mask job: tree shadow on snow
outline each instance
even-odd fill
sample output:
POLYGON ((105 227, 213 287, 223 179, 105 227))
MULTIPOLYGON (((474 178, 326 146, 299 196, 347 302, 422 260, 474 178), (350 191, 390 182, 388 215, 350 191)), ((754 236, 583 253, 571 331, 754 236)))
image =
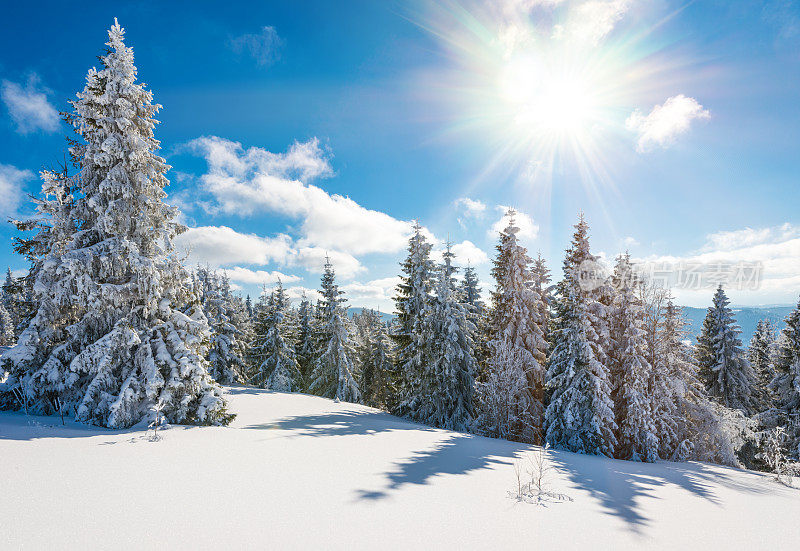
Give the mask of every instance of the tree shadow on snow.
POLYGON ((443 438, 428 449, 415 452, 407 459, 394 463, 394 468, 385 473, 388 483, 385 489, 376 491, 359 490, 358 498, 375 500, 387 497, 389 492, 408 484, 426 485, 432 477, 443 474, 463 474, 497 465, 510 465, 519 454, 531 448, 526 445, 500 440, 495 440, 464 433, 454 433, 419 424, 378 411, 359 410, 328 412, 316 415, 304 415, 284 418, 274 422, 247 426, 246 429, 278 430, 292 430, 298 434, 289 437, 311 437, 367 435, 399 431, 423 431, 440 433, 443 438))
POLYGON ((457 475, 488 468, 496 465, 511 466, 516 458, 522 453, 530 449, 529 446, 506 441, 489 439, 471 434, 459 433, 448 433, 446 438, 436 443, 432 448, 416 452, 408 459, 395 463, 393 469, 385 473, 388 483, 384 490, 374 491, 358 490, 358 499, 376 500, 388 497, 390 492, 409 484, 423 485, 428 483, 431 478, 445 474, 457 475))
POLYGON ((600 502, 609 514, 624 520, 632 531, 637 532, 649 525, 651 520, 643 515, 640 505, 642 499, 659 497, 658 489, 667 486, 675 486, 719 506, 720 502, 714 491, 714 486, 724 486, 740 491, 752 493, 769 493, 768 488, 757 483, 755 478, 751 483, 742 480, 742 471, 728 467, 693 462, 687 463, 664 462, 652 463, 641 463, 574 454, 554 449, 549 456, 557 471, 565 473, 571 482, 578 488, 584 490, 600 502))
POLYGON ((369 435, 385 432, 413 430, 418 431, 433 431, 437 429, 402 420, 386 413, 375 411, 350 410, 346 411, 329 412, 313 415, 303 415, 283 418, 273 422, 245 426, 244 429, 271 430, 290 430, 297 431, 297 437, 305 437, 369 435))

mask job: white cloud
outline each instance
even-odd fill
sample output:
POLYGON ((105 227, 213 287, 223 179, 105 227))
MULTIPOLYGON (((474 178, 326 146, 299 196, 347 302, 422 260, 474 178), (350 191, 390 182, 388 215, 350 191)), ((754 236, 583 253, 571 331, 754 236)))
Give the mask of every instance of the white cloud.
POLYGON ((283 273, 276 271, 253 270, 238 266, 230 268, 226 268, 222 270, 231 280, 247 284, 269 285, 277 283, 279 280, 284 284, 300 280, 298 276, 283 273))
POLYGON ((741 230, 723 231, 707 235, 707 241, 702 250, 706 252, 713 251, 727 251, 774 242, 784 242, 800 236, 800 227, 796 227, 788 222, 780 226, 755 229, 747 227, 741 230))
POLYGON ((669 98, 661 105, 655 105, 648 115, 644 116, 638 108, 626 120, 626 127, 638 135, 637 151, 646 152, 657 146, 665 148, 674 142, 678 136, 688 131, 693 120, 706 120, 710 118, 710 113, 693 98, 681 94, 669 98))
MULTIPOLYGON (((300 267, 312 273, 321 273, 326 255, 329 256, 338 276, 345 279, 351 278, 365 270, 359 261, 351 255, 338 251, 328 251, 319 247, 298 246, 288 235, 280 234, 275 237, 263 237, 253 234, 244 234, 225 226, 203 226, 189 229, 175 239, 177 249, 185 252, 190 263, 208 264, 214 267, 221 267, 239 265, 263 266, 273 263, 279 266, 292 268, 300 267)), ((261 272, 260 277, 265 277, 266 272, 261 272)))
MULTIPOLYGON (((654 266, 690 266, 698 264, 713 270, 717 267, 723 270, 741 264, 759 263, 761 283, 756 289, 744 289, 728 288, 729 294, 738 304, 755 304, 795 302, 800 291, 800 227, 787 223, 779 226, 756 229, 746 228, 739 230, 718 232, 708 235, 705 243, 698 251, 682 256, 651 256, 637 261, 650 263, 654 266)), ((696 290, 676 288, 676 295, 686 303, 707 304, 714 289, 708 288, 696 290)))
POLYGON ((244 149, 241 144, 217 137, 201 137, 189 143, 191 149, 205 157, 209 167, 208 173, 201 177, 202 186, 212 194, 223 212, 245 216, 261 212, 274 212, 301 220, 299 245, 341 251, 353 255, 378 252, 391 253, 403 250, 411 230, 411 223, 398 220, 382 212, 364 208, 348 197, 329 194, 319 187, 300 181, 329 176, 333 173, 326 153, 320 147, 317 139, 294 144, 287 153, 277 154, 255 147, 244 149))
POLYGON ((499 8, 499 16, 502 22, 498 31, 498 41, 504 48, 504 56, 508 59, 517 51, 535 46, 539 41, 540 36, 547 37, 554 41, 568 41, 571 47, 592 48, 608 36, 617 24, 625 15, 633 4, 632 0, 504 0, 490 4, 499 8), (554 20, 559 22, 551 25, 542 22, 554 20), (534 13, 535 9, 542 13, 534 13))
MULTIPOLYGON (((566 23, 562 28, 560 37, 574 38, 590 45, 596 45, 609 34, 630 8, 631 0, 593 0, 579 3, 570 11, 566 23)), ((558 32, 554 28, 554 33, 558 32)))
POLYGON ((181 235, 177 236, 175 242, 177 247, 187 252, 189 261, 193 263, 209 264, 216 267, 220 266, 237 264, 266 265, 273 262, 282 265, 286 265, 293 251, 291 239, 288 235, 281 234, 273 238, 260 237, 254 234, 243 234, 225 226, 202 226, 189 229, 181 235))
MULTIPOLYGON (((520 230, 517 234, 518 238, 529 241, 535 239, 538 234, 539 227, 530 216, 525 213, 515 209, 516 213, 514 218, 515 224, 520 230)), ((496 221, 488 232, 490 238, 496 240, 501 232, 507 227, 509 222, 508 211, 510 207, 501 205, 497 205, 496 210, 502 214, 499 220, 496 221)))
POLYGON ((11 217, 16 216, 24 195, 22 184, 26 181, 31 180, 34 176, 32 172, 28 170, 20 170, 13 166, 9 165, 0 164, 0 199, 0 217, 11 217))
POLYGON ((469 240, 466 240, 451 247, 451 251, 456 255, 456 263, 463 266, 468 263, 474 266, 486 263, 488 263, 489 259, 488 255, 469 240))
POLYGON ((348 300, 351 306, 360 306, 372 308, 377 308, 385 312, 390 312, 392 309, 392 301, 396 291, 396 287, 400 282, 400 277, 390 277, 372 280, 366 283, 356 282, 341 286, 340 289, 345 292, 345 296, 348 300))
POLYGON ((320 275, 323 271, 326 257, 329 258, 336 274, 337 278, 349 279, 366 270, 358 260, 350 254, 339 251, 327 250, 320 247, 300 247, 296 255, 290 259, 291 265, 304 267, 307 271, 320 275))
POLYGON ((47 96, 47 91, 39 87, 39 78, 33 73, 24 87, 17 83, 6 80, 2 80, 2 98, 11 117, 16 124, 18 133, 27 134, 38 130, 53 132, 58 129, 59 115, 57 111, 49 102, 47 96))
POLYGON ((639 245, 640 243, 635 238, 631 236, 626 236, 628 237, 623 238, 621 242, 624 249, 631 248, 639 245))
POLYGON ((264 26, 259 33, 247 33, 234 37, 229 40, 229 46, 235 53, 239 54, 246 53, 255 60, 258 65, 265 68, 271 66, 278 60, 281 47, 284 43, 273 26, 264 26))
POLYGON ((457 199, 454 203, 455 205, 464 215, 477 218, 483 215, 487 211, 487 206, 482 202, 478 200, 474 200, 468 197, 464 197, 457 199))

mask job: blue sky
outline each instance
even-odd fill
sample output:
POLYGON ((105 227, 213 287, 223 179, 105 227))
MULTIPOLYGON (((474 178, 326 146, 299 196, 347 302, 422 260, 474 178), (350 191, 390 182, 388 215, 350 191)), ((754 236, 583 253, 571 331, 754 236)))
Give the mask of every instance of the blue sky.
MULTIPOLYGON (((85 74, 102 51, 106 30, 117 16, 135 53, 139 74, 163 106, 157 133, 172 169, 168 191, 190 229, 180 240, 193 260, 226 268, 237 286, 253 295, 280 276, 294 294, 317 287, 323 256, 330 253, 352 304, 388 309, 411 220, 417 217, 440 248, 449 237, 462 261, 474 264, 489 291, 489 266, 504 205, 518 208, 523 238, 533 255, 540 250, 557 274, 579 210, 590 222, 593 249, 609 261, 626 248, 646 266, 676 267, 701 264, 709 270, 757 262, 760 285, 729 289, 734 302, 748 305, 796 302, 800 285, 800 5, 792 0, 676 2, 653 0, 506 0, 495 2, 226 2, 224 10, 209 2, 85 3, 79 12, 63 2, 18 4, 5 8, 0 44, 0 185, 2 217, 30 214, 26 194, 39 190, 38 171, 64 158, 67 129, 55 115, 82 86, 85 74)), ((0 228, 0 265, 21 271, 26 264, 11 251, 12 227, 0 228)), ((675 288, 680 302, 697 307, 710 303, 711 288, 675 288)))

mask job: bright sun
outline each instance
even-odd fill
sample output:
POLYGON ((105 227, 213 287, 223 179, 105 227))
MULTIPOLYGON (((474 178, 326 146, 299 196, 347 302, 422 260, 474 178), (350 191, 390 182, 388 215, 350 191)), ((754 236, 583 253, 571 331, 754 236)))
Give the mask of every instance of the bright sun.
POLYGON ((513 119, 523 132, 541 134, 548 134, 552 137, 567 138, 577 138, 581 134, 588 131, 596 118, 597 99, 590 82, 579 73, 562 68, 551 67, 530 58, 520 58, 508 62, 502 70, 499 85, 501 97, 511 111, 513 119))

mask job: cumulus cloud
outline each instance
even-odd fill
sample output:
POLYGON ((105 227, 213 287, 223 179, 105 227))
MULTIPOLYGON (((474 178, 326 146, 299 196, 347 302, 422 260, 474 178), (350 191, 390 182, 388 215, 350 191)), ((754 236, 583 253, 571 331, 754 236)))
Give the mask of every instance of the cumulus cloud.
POLYGON ((184 250, 188 255, 187 259, 191 262, 219 266, 237 264, 264 265, 274 262, 285 266, 293 251, 293 245, 290 237, 283 234, 271 238, 258 236, 254 234, 244 234, 225 226, 202 226, 189 229, 175 238, 175 242, 179 250, 184 250))
POLYGON ((228 45, 237 54, 246 54, 253 58, 259 66, 266 68, 272 65, 279 59, 280 49, 283 44, 283 40, 279 36, 275 28, 271 26, 265 26, 257 33, 247 33, 229 39, 228 45))
POLYGON ((710 113, 693 98, 680 94, 669 98, 661 105, 655 105, 647 116, 637 109, 626 120, 626 127, 638 135, 637 148, 638 152, 645 152, 657 147, 665 148, 673 143, 678 136, 688 131, 693 120, 706 120, 710 118, 710 113))
POLYGON ((201 177, 202 185, 215 199, 222 212, 246 216, 261 212, 279 213, 300 220, 301 246, 322 248, 341 251, 353 255, 379 252, 392 253, 403 250, 411 230, 411 222, 398 220, 382 212, 365 208, 348 197, 329 194, 319 187, 303 182, 332 175, 328 154, 321 148, 317 139, 295 144, 286 153, 276 154, 257 147, 245 148, 239 143, 213 136, 195 139, 187 145, 191 150, 203 156, 208 164, 208 172, 201 177))
MULTIPOLYGON (((514 218, 515 224, 520 230, 517 235, 520 239, 531 241, 538 235, 539 227, 530 216, 525 213, 515 209, 516 212, 514 218)), ((497 236, 507 227, 509 222, 508 211, 510 207, 501 205, 497 205, 496 210, 501 213, 501 217, 494 223, 488 232, 490 239, 497 239, 497 236)))
POLYGON ((609 35, 617 24, 629 10, 633 2, 628 0, 503 0, 489 4, 495 7, 502 22, 498 31, 498 40, 504 49, 504 56, 509 59, 516 51, 534 46, 539 42, 541 35, 557 42, 569 42, 571 47, 593 48, 609 35), (559 22, 555 24, 536 24, 540 21, 546 22, 554 19, 559 22), (533 11, 542 12, 542 17, 533 11))
POLYGON ((377 279, 365 283, 355 282, 340 287, 346 294, 349 300, 362 302, 366 300, 384 301, 389 300, 393 297, 397 286, 400 282, 400 277, 389 277, 385 278, 377 279))
MULTIPOLYGON (((747 301, 751 303, 795 302, 800 288, 800 226, 787 223, 779 226, 755 229, 751 228, 713 233, 706 237, 706 242, 698 251, 682 256, 653 256, 637 260, 653 266, 687 267, 699 265, 709 270, 726 272, 742 265, 754 266, 761 281, 757 288, 747 288, 737 293, 736 289, 729 289, 738 302, 747 301)), ((698 299, 708 303, 710 288, 696 290, 686 289, 675 289, 679 297, 689 300, 698 299)), ((755 271, 747 275, 756 275, 755 271)))
POLYGON ((294 275, 286 274, 276 271, 254 270, 238 266, 230 268, 226 268, 222 270, 232 281, 248 284, 269 285, 274 284, 280 281, 284 284, 291 282, 298 281, 300 278, 294 275))
POLYGON ((58 129, 59 115, 57 111, 48 101, 48 91, 40 87, 39 78, 34 74, 29 77, 25 86, 3 79, 0 93, 3 101, 12 119, 15 123, 19 133, 26 134, 39 130, 52 133, 58 129))
POLYGON ((475 217, 480 217, 486 212, 487 206, 482 202, 478 200, 474 200, 468 197, 461 197, 455 201, 455 206, 462 212, 464 216, 475 217))
MULTIPOLYGON (((270 264, 291 268, 302 268, 311 273, 322 273, 326 255, 329 256, 338 276, 347 279, 351 278, 365 270, 357 258, 339 251, 328 251, 319 247, 300 246, 287 235, 281 234, 274 237, 264 237, 253 234, 245 234, 225 226, 203 226, 192 228, 176 237, 175 243, 178 250, 186 253, 188 262, 206 264, 215 267, 227 267, 239 265, 262 266, 270 264)), ((266 277, 264 272, 257 277, 266 277)), ((241 279, 237 281, 249 282, 241 279)))
POLYGON ((0 202, 0 218, 12 217, 17 215, 24 194, 22 184, 27 181, 33 179, 34 175, 30 170, 21 170, 13 166, 9 165, 0 164, 0 196, 2 199, 0 202))
POLYGON ((457 263, 464 265, 468 263, 474 266, 488 263, 489 259, 488 255, 469 240, 466 240, 451 247, 451 250, 455 255, 457 263))
POLYGON ((630 8, 631 0, 593 0, 579 3, 569 12, 566 24, 562 27, 556 26, 554 30, 554 34, 583 41, 591 45, 596 45, 609 34, 630 8))

